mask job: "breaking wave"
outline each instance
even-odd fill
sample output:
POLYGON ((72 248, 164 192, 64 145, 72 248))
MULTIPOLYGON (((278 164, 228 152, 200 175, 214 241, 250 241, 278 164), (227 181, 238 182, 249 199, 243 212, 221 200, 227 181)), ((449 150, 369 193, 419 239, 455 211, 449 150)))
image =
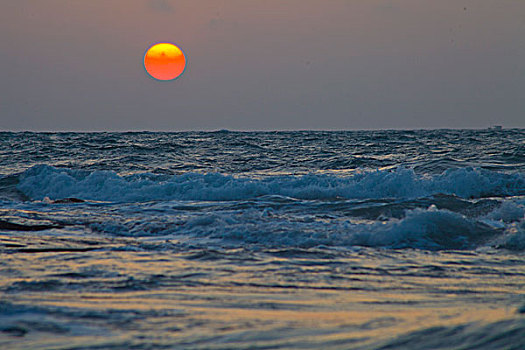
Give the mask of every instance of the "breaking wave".
POLYGON ((330 221, 320 220, 313 215, 305 215, 301 217, 293 217, 270 210, 262 210, 250 209, 242 211, 205 213, 175 220, 162 221, 157 218, 146 221, 142 219, 115 221, 92 223, 90 229, 112 235, 151 236, 189 236, 195 245, 197 239, 203 239, 206 245, 210 244, 209 239, 218 240, 222 246, 227 245, 238 246, 239 243, 259 245, 269 247, 292 247, 307 248, 324 246, 349 248, 357 246, 366 247, 397 248, 396 249, 410 248, 430 250, 456 250, 473 249, 484 246, 491 246, 520 251, 525 249, 525 231, 521 228, 516 232, 513 227, 520 224, 520 218, 508 228, 484 222, 483 218, 469 218, 463 215, 446 210, 439 210, 433 206, 425 209, 406 210, 406 216, 400 219, 392 218, 383 221, 363 222, 341 217, 330 221))
POLYGON ((202 174, 198 173, 187 173, 180 175, 158 175, 149 173, 121 176, 111 171, 90 171, 61 168, 45 165, 37 165, 21 173, 17 187, 24 195, 34 200, 41 200, 45 198, 58 199, 71 197, 89 200, 124 202, 138 202, 158 200, 197 200, 220 201, 249 199, 266 195, 277 195, 306 200, 318 200, 340 198, 349 199, 380 198, 411 198, 422 197, 440 193, 466 198, 472 198, 525 195, 525 176, 521 173, 505 173, 476 168, 449 169, 438 175, 420 175, 409 169, 401 167, 389 170, 364 171, 345 176, 322 174, 271 176, 261 178, 237 177, 215 173, 202 174))

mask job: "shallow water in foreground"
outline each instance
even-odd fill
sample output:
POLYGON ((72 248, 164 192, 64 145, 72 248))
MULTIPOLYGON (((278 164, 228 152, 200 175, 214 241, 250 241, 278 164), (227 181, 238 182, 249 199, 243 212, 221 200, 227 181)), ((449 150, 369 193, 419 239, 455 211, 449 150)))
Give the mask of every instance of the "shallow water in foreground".
POLYGON ((430 349, 525 349, 525 130, 439 130, 427 131, 251 133, 0 133, 0 347, 12 349, 430 349))

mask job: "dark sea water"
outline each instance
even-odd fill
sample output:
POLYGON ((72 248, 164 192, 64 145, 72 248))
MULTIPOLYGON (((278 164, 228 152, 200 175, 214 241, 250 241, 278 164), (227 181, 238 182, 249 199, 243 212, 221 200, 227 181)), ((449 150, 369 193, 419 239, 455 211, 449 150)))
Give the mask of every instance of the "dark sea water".
POLYGON ((0 349, 525 349, 525 130, 521 129, 482 130, 310 132, 63 133, 0 133, 0 349))

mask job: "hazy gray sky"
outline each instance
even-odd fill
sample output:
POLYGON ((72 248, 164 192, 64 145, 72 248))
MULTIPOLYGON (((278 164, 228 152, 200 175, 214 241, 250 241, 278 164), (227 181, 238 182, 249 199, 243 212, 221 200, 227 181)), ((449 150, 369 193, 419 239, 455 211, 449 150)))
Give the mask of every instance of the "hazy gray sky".
POLYGON ((498 124, 508 127, 525 127, 525 0, 146 0, 1 0, 0 5, 0 130, 203 130, 226 129, 239 130, 430 128, 479 128, 498 124), (143 69, 143 54, 149 46, 158 41, 173 42, 183 49, 189 62, 183 77, 171 82, 158 82, 149 77, 143 69))

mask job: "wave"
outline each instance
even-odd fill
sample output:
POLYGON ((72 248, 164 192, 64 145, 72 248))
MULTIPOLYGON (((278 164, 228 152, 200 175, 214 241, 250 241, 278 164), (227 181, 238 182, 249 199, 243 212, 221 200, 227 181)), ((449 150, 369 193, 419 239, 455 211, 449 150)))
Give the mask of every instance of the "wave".
POLYGON ((450 169, 436 175, 419 175, 414 170, 401 167, 389 170, 363 171, 344 176, 322 174, 269 176, 261 178, 249 177, 237 177, 215 173, 202 174, 198 173, 187 173, 180 175, 160 175, 148 173, 121 176, 112 171, 92 171, 58 168, 47 165, 37 165, 20 174, 17 189, 32 200, 72 198, 91 200, 123 202, 133 202, 163 200, 191 200, 222 201, 252 199, 260 196, 277 195, 306 200, 385 198, 413 198, 439 194, 447 194, 467 198, 525 195, 525 177, 523 173, 506 173, 470 167, 457 169, 450 169))
POLYGON ((363 223, 354 223, 350 221, 342 221, 331 224, 307 221, 301 224, 270 220, 257 220, 257 213, 248 213, 238 216, 207 216, 189 221, 181 228, 186 229, 188 233, 198 236, 203 234, 224 239, 268 246, 290 246, 306 248, 310 247, 327 246, 352 247, 357 246, 395 248, 414 248, 431 250, 454 249, 469 249, 484 245, 501 234, 502 230, 453 212, 432 207, 428 209, 418 209, 407 211, 406 217, 402 219, 392 219, 385 222, 363 223))
POLYGON ((106 220, 99 220, 88 224, 90 230, 113 236, 152 237, 159 237, 160 250, 165 240, 170 236, 180 242, 186 241, 195 246, 202 244, 207 247, 217 244, 221 247, 229 246, 252 245, 274 248, 298 248, 331 247, 348 248, 359 247, 436 250, 466 250, 488 247, 517 251, 525 251, 525 226, 522 215, 507 225, 497 222, 493 222, 486 216, 474 218, 432 206, 426 209, 422 208, 407 210, 404 217, 378 221, 366 221, 343 217, 327 219, 309 214, 299 216, 271 209, 259 210, 252 208, 244 210, 223 210, 171 216, 139 217, 119 217, 114 215, 106 220))

